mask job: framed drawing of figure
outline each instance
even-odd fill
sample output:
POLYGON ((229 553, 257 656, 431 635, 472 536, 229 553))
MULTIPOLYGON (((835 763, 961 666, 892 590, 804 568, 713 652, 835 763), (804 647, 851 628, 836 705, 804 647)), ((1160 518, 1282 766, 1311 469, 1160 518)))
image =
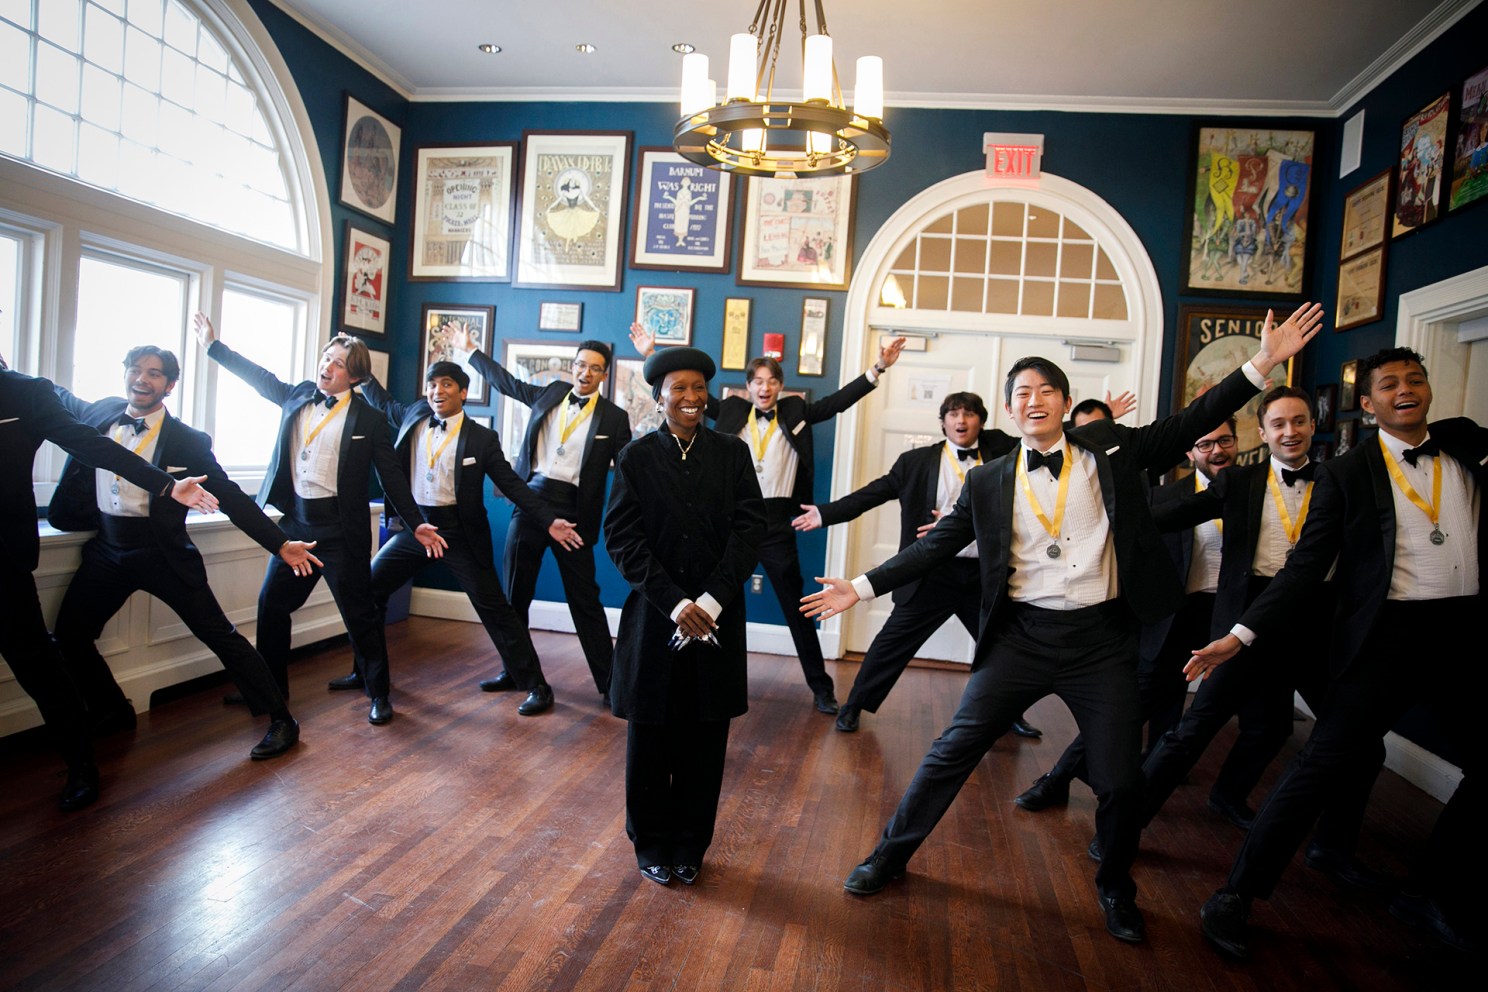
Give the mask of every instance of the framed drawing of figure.
POLYGON ((631 131, 592 132, 524 131, 518 215, 516 286, 620 291, 624 248, 623 223, 631 131))
POLYGON ((734 184, 732 176, 689 161, 668 148, 643 148, 639 150, 635 198, 631 213, 630 267, 636 269, 683 270, 727 273, 731 260, 734 184))
POLYGON ((344 241, 345 258, 341 327, 352 334, 381 336, 385 334, 389 283, 390 245, 388 241, 361 229, 347 220, 344 241))
POLYGON ((745 210, 737 284, 846 290, 850 278, 856 186, 851 176, 810 179, 749 178, 745 188, 745 210))

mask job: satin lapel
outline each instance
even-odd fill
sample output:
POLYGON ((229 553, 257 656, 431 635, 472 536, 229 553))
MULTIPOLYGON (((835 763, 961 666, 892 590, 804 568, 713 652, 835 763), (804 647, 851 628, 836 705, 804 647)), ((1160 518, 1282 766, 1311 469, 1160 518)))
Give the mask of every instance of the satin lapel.
POLYGON ((777 406, 776 418, 779 423, 779 429, 784 435, 785 440, 799 456, 803 455, 800 444, 800 437, 810 430, 809 425, 800 429, 800 433, 796 433, 796 428, 804 422, 804 411, 796 411, 794 403, 788 407, 784 401, 792 397, 785 397, 777 406), (787 410, 791 411, 788 423, 787 410))
POLYGON ((1258 544, 1264 510, 1264 505, 1268 490, 1267 480, 1271 469, 1268 459, 1250 472, 1247 482, 1247 497, 1245 523, 1247 529, 1246 536, 1246 545, 1250 556, 1248 560, 1253 564, 1258 544))
POLYGON ((1015 503, 1017 489, 1016 480, 1017 460, 1024 457, 1020 446, 1009 455, 997 475, 998 485, 996 494, 999 510, 999 559, 995 566, 999 574, 1005 574, 1011 557, 1013 519, 1016 512, 1015 503))
POLYGON ((1396 528, 1397 524, 1393 494, 1393 487, 1377 440, 1366 444, 1363 455, 1368 471, 1368 481, 1377 510, 1381 533, 1384 558, 1384 575, 1393 576, 1396 528))
POLYGON ((602 397, 596 404, 594 412, 590 417, 586 427, 584 438, 584 444, 580 460, 580 474, 582 479, 583 471, 589 457, 594 438, 597 433, 601 418, 604 412, 603 405, 604 401, 602 397))
MULTIPOLYGON (((462 423, 460 433, 456 441, 456 449, 453 473, 453 486, 456 494, 458 504, 464 469, 464 460, 470 436, 466 428, 470 426, 470 416, 467 412, 462 423)), ((478 466, 472 466, 478 471, 478 466)))
POLYGON ((163 469, 169 464, 165 456, 168 448, 174 441, 177 429, 177 421, 167 411, 165 412, 161 430, 156 443, 153 458, 153 464, 163 469))
POLYGON ((562 391, 550 388, 540 396, 530 409, 530 417, 523 443, 526 457, 524 459, 528 474, 537 472, 538 459, 537 445, 544 420, 556 405, 565 398, 572 388, 571 384, 564 382, 562 391))
POLYGON ((339 447, 339 456, 337 478, 337 492, 349 492, 354 490, 344 485, 344 477, 348 470, 352 442, 362 410, 371 408, 354 392, 348 403, 345 422, 343 426, 339 447))
POLYGON ((944 458, 948 441, 943 441, 933 447, 937 456, 932 460, 927 457, 927 475, 924 505, 927 514, 938 507, 938 494, 940 471, 940 461, 944 458))

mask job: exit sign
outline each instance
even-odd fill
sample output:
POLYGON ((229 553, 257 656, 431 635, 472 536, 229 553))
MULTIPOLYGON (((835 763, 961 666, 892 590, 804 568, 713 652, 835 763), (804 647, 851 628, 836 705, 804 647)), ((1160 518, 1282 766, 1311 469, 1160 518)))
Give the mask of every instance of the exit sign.
POLYGON ((1005 180, 1037 181, 1041 174, 1041 161, 1044 145, 1044 136, 1040 134, 984 133, 983 148, 986 158, 986 172, 989 177, 1005 180))

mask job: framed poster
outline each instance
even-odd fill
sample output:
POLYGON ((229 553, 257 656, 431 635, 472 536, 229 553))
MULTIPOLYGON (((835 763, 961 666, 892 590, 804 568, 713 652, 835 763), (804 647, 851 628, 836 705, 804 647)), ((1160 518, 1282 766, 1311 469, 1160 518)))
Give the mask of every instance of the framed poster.
POLYGON ((1234 296, 1252 294, 1298 302, 1305 298, 1309 237, 1309 212, 1315 132, 1251 127, 1198 127, 1188 168, 1189 205, 1184 237, 1182 293, 1234 296))
POLYGON ((523 131, 515 286, 620 291, 624 209, 631 131, 590 132, 523 131))
MULTIPOLYGON (((1267 308, 1210 308, 1186 305, 1180 307, 1178 351, 1174 389, 1174 409, 1181 409, 1236 370, 1254 354, 1258 347, 1267 312, 1267 308)), ((1252 464, 1266 456, 1266 449, 1259 438, 1257 413, 1260 397, 1257 393, 1236 414, 1237 464, 1252 464)), ((1296 376, 1295 358, 1273 370, 1268 379, 1267 389, 1292 383, 1296 376)))
POLYGON ((1488 197, 1488 66, 1464 81, 1458 109, 1458 120, 1454 135, 1454 154, 1448 208, 1452 211, 1488 197))
POLYGON ((611 377, 614 403, 626 411, 629 417, 633 439, 654 430, 662 424, 664 417, 658 409, 650 387, 643 377, 644 360, 631 358, 616 358, 614 362, 614 373, 611 377))
POLYGON ((345 101, 340 202, 389 225, 394 224, 396 216, 396 196, 401 135, 401 129, 347 93, 345 101))
POLYGON ((1356 444, 1359 421, 1355 419, 1342 421, 1337 424, 1337 436, 1333 453, 1335 457, 1342 455, 1353 448, 1356 444))
POLYGON ((494 333, 495 307, 425 303, 422 309, 421 364, 419 368, 420 382, 429 364, 440 360, 460 363, 470 377, 466 403, 472 406, 486 405, 490 399, 488 382, 469 365, 464 363, 450 344, 450 323, 463 320, 474 338, 479 351, 491 356, 494 333))
POLYGON ((637 288, 635 320, 654 336, 655 346, 688 345, 691 341, 694 302, 696 290, 691 288, 642 286, 637 288))
POLYGON ((825 298, 813 298, 808 297, 803 302, 798 372, 803 375, 819 376, 823 374, 829 300, 825 298))
POLYGON ((852 175, 828 178, 794 179, 751 178, 747 181, 737 284, 846 290, 850 276, 856 189, 852 175))
POLYGON ((1380 319, 1383 314, 1385 284, 1384 245, 1380 245, 1371 250, 1341 262, 1339 266, 1337 300, 1335 312, 1335 331, 1348 330, 1380 319))
POLYGON ((549 331, 579 332, 582 325, 582 302, 545 302, 539 303, 539 314, 538 329, 549 331))
POLYGON ((1348 412, 1358 409, 1356 386, 1358 363, 1357 358, 1342 363, 1340 371, 1340 381, 1339 412, 1348 412))
POLYGON ((515 142, 417 148, 415 165, 413 226, 410 235, 410 281, 509 281, 511 276, 510 252, 514 182, 515 142))
POLYGON ((691 162, 667 147, 640 148, 631 226, 630 268, 641 269, 690 270, 723 273, 729 270, 731 261, 734 184, 732 175, 691 162))
POLYGON ((1441 214, 1443 174, 1450 102, 1450 92, 1443 94, 1406 119, 1401 129, 1398 168, 1396 174, 1392 236, 1398 238, 1432 222, 1441 214))
POLYGON ((389 241, 357 228, 352 222, 346 221, 344 242, 345 262, 341 327, 350 333, 379 335, 385 334, 389 283, 390 247, 389 241))
POLYGON ((722 350, 720 368, 727 370, 744 370, 748 361, 748 342, 751 302, 750 298, 726 298, 725 303, 722 350))
POLYGON ((1383 245, 1387 238, 1389 215, 1389 199, 1393 169, 1388 168, 1346 195, 1344 203, 1344 216, 1340 252, 1340 259, 1346 259, 1379 245, 1383 245))
MULTIPOLYGON (((555 381, 575 382, 572 367, 575 352, 572 341, 530 340, 507 340, 504 345, 503 366, 519 380, 541 387, 555 381)), ((516 450, 524 437, 530 415, 529 406, 503 395, 500 399, 499 432, 509 450, 516 450)))

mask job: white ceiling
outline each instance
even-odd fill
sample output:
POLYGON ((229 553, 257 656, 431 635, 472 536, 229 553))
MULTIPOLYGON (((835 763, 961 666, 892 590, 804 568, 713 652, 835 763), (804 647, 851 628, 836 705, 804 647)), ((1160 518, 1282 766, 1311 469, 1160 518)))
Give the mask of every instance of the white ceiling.
MULTIPOLYGON (((850 88, 855 57, 869 53, 883 56, 889 105, 1264 113, 1335 114, 1481 0, 1055 0, 1015 3, 979 0, 824 0, 844 88, 850 88)), ((674 42, 690 42, 712 59, 712 76, 725 77, 728 35, 747 29, 758 0, 527 0, 272 0, 412 99, 673 100, 680 77, 680 57, 669 49, 674 42), (476 51, 482 41, 503 46, 494 57, 476 51), (583 56, 574 47, 587 41, 598 51, 583 56)), ((787 35, 778 70, 786 88, 799 87, 797 3, 787 1, 787 35)), ((807 0, 808 22, 814 26, 813 2, 807 0)))

